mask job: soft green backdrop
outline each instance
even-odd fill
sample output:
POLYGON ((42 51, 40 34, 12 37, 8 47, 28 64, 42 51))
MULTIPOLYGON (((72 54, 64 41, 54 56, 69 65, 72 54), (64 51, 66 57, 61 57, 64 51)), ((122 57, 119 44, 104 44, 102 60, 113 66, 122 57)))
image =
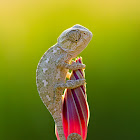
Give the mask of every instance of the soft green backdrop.
POLYGON ((140 1, 138 0, 73 0, 69 1, 59 0, 1 0, 0 3, 0 140, 55 140, 53 119, 41 101, 38 94, 35 81, 36 69, 39 60, 43 54, 51 45, 55 44, 60 33, 64 30, 78 23, 90 29, 94 35, 92 40, 86 49, 80 54, 83 58, 83 60, 86 65, 87 92, 91 115, 88 130, 88 135, 87 140, 140 140, 140 1))

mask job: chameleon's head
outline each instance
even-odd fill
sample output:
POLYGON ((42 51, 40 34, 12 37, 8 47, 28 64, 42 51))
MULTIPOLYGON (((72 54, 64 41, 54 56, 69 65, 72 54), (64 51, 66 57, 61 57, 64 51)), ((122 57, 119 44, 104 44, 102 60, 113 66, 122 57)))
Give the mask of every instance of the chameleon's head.
POLYGON ((60 47, 74 58, 75 57, 87 46, 90 41, 92 37, 92 33, 86 28, 80 25, 77 24, 72 27, 66 30, 62 33, 58 39, 58 44, 60 47))

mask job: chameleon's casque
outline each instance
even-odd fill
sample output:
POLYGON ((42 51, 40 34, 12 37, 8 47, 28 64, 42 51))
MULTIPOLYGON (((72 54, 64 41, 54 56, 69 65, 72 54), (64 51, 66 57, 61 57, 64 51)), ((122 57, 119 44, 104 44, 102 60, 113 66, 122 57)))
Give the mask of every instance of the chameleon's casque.
POLYGON ((85 65, 80 63, 75 63, 71 64, 70 61, 71 63, 72 58, 74 58, 82 51, 83 51, 90 41, 92 37, 92 33, 87 29, 84 27, 80 25, 76 25, 66 30, 62 33, 58 39, 58 42, 47 50, 40 60, 37 67, 36 76, 36 82, 38 91, 41 98, 43 102, 51 114, 54 119, 55 123, 57 127, 58 133, 60 140, 65 140, 64 134, 63 131, 61 113, 62 100, 63 90, 67 88, 68 89, 72 89, 80 86, 84 84, 86 79, 68 80, 66 82, 66 77, 69 77, 68 74, 69 69, 72 70, 82 69, 85 68, 85 65))

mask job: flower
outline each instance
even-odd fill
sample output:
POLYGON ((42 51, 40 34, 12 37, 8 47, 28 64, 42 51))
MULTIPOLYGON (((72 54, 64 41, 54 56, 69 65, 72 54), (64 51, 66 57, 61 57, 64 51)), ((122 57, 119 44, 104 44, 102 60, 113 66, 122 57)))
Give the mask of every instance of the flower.
MULTIPOLYGON (((86 85, 83 85, 74 89, 66 89, 64 95, 62 99, 62 115, 63 129, 66 140, 67 140, 69 135, 73 133, 75 133, 79 134, 82 138, 82 140, 86 140, 87 134, 87 128, 89 117, 89 109, 87 101, 86 90, 86 85)), ((79 70, 74 70, 71 75, 70 80, 85 79, 84 70, 78 69, 79 70)), ((81 57, 76 59, 76 63, 82 63, 82 59, 81 57)), ((57 138, 59 140, 58 134, 56 132, 57 138)))

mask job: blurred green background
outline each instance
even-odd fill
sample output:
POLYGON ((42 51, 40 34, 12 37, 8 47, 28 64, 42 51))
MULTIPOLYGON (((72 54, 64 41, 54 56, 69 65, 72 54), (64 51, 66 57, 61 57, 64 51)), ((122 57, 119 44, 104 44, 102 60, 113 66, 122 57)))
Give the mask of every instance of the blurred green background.
POLYGON ((39 60, 45 51, 54 44, 56 43, 58 37, 62 31, 76 24, 80 24, 90 29, 94 34, 93 38, 88 46, 80 55, 87 67, 86 68, 87 92, 90 111, 90 119, 87 140, 140 140, 140 0, 81 0, 77 1, 73 0, 69 1, 59 0, 1 0, 0 3, 0 140, 55 140, 54 127, 53 119, 41 101, 36 88, 36 68, 39 60))

